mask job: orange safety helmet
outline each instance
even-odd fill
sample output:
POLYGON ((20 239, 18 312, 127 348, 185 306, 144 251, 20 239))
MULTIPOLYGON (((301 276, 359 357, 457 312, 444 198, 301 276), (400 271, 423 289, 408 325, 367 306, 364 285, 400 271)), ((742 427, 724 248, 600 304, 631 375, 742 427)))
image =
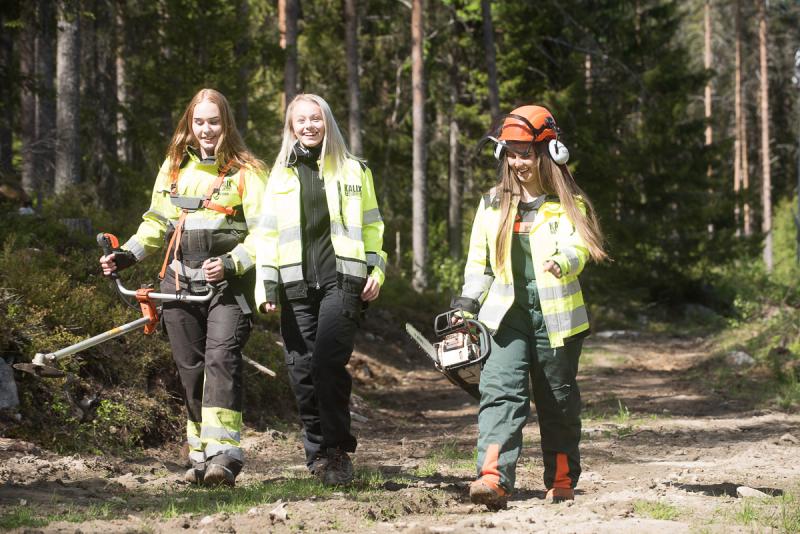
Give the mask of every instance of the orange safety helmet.
POLYGON ((557 139, 558 132, 555 120, 549 110, 541 106, 533 105, 527 105, 516 108, 506 116, 500 128, 498 139, 502 141, 516 141, 539 142, 551 139, 557 139))

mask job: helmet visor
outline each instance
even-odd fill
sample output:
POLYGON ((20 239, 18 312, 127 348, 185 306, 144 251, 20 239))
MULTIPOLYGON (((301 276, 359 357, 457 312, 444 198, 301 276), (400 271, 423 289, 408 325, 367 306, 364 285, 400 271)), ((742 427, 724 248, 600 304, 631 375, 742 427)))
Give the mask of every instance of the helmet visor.
POLYGON ((526 157, 530 155, 533 151, 533 141, 517 141, 512 140, 508 141, 502 141, 503 145, 507 151, 522 157, 526 157))

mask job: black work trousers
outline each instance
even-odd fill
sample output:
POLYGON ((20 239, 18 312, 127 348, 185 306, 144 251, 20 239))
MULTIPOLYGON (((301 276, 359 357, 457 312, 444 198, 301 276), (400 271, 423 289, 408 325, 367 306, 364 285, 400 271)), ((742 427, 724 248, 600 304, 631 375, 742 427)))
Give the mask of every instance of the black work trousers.
POLYGON ((349 408, 352 380, 346 366, 352 353, 355 333, 360 321, 361 302, 360 295, 345 292, 333 283, 319 289, 309 288, 306 297, 289 301, 281 290, 281 332, 284 342, 288 372, 304 430, 304 446, 309 466, 318 453, 323 454, 330 448, 337 448, 347 452, 354 452, 358 441, 351 433, 351 424, 349 408))
MULTIPOLYGON (((187 436, 191 449, 190 456, 193 462, 200 463, 220 453, 240 463, 244 460, 240 446, 241 419, 243 392, 243 372, 242 349, 249 337, 252 323, 250 314, 245 314, 236 299, 231 286, 224 282, 218 285, 219 291, 208 303, 190 303, 183 301, 168 301, 163 304, 162 317, 183 387, 188 419, 187 436)), ((166 288, 162 282, 162 292, 174 291, 174 285, 166 288)))

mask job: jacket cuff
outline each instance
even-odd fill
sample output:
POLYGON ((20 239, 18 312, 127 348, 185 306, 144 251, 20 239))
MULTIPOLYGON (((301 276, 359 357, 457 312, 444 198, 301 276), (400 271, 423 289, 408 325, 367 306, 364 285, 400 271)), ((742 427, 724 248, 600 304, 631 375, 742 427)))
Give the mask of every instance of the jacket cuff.
POLYGON ((467 297, 461 296, 454 296, 451 300, 450 305, 451 309, 458 309, 473 315, 478 313, 480 308, 480 303, 475 299, 467 297))

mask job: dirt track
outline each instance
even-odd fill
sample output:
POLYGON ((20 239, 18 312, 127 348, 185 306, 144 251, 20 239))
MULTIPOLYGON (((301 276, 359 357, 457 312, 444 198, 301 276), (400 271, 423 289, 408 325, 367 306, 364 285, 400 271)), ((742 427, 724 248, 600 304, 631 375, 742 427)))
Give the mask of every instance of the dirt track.
POLYGON ((518 470, 517 491, 505 512, 490 513, 469 504, 466 487, 473 476, 477 404, 428 367, 423 357, 405 340, 362 333, 351 365, 358 391, 353 408, 360 445, 355 458, 358 480, 350 491, 333 491, 310 482, 305 472, 296 428, 247 433, 243 444, 249 461, 234 490, 191 489, 180 480, 184 469, 177 446, 147 451, 135 460, 103 457, 61 457, 26 443, 0 440, 0 516, 28 518, 29 532, 403 532, 407 533, 472 532, 792 532, 800 529, 800 415, 759 409, 711 388, 706 370, 710 348, 698 340, 659 339, 642 337, 589 338, 579 379, 584 401, 583 474, 575 502, 558 505, 544 504, 537 424, 531 420, 525 431, 525 449, 518 470), (748 486, 776 496, 770 499, 737 498, 739 486, 748 486))

